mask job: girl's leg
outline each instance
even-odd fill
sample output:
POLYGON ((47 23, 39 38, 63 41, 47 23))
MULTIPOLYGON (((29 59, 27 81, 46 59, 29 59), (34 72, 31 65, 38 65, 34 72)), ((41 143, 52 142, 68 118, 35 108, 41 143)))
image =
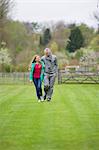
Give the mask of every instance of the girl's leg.
POLYGON ((38 90, 38 79, 34 78, 33 81, 36 89, 36 93, 39 100, 40 98, 38 90))
POLYGON ((38 79, 38 92, 40 98, 42 95, 42 84, 41 79, 38 79))

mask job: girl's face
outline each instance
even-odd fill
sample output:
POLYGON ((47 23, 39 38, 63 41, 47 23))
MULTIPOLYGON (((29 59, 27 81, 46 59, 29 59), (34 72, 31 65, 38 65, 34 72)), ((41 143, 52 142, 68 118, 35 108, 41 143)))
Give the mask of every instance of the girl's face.
POLYGON ((36 56, 36 57, 35 61, 38 62, 40 61, 40 56, 36 56))

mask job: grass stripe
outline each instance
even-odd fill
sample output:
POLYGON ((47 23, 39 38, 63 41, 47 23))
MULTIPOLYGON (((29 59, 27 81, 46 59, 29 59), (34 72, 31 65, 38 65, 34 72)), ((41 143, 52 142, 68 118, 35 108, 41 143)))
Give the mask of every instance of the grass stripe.
POLYGON ((31 85, 19 85, 11 86, 7 85, 0 87, 0 100, 0 150, 39 150, 37 149, 44 150, 66 150, 64 149, 71 150, 98 150, 99 144, 99 125, 98 127, 99 121, 99 103, 98 99, 99 95, 99 85, 86 85, 80 84, 82 85, 69 84, 71 85, 56 85, 51 103, 46 102, 42 103, 38 103, 35 94, 35 88, 31 85), (4 94, 3 91, 4 88, 4 94))

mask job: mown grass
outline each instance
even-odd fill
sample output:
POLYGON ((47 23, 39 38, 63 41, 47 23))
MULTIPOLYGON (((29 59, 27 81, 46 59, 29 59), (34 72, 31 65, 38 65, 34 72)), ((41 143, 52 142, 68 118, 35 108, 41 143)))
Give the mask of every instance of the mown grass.
POLYGON ((71 84, 65 85, 56 85, 51 103, 47 102, 38 103, 35 94, 35 88, 31 85, 1 85, 0 88, 0 150, 58 150, 99 150, 99 85, 92 84, 86 85, 88 84, 71 84))

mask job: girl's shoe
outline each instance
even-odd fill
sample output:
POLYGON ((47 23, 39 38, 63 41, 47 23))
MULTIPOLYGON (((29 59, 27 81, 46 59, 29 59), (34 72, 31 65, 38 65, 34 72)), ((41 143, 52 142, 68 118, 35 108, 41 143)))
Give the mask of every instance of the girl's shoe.
POLYGON ((43 100, 42 98, 41 102, 45 101, 43 100))
POLYGON ((42 102, 44 101, 43 96, 41 96, 40 99, 42 102))
POLYGON ((39 102, 42 100, 38 99, 38 103, 39 102))

